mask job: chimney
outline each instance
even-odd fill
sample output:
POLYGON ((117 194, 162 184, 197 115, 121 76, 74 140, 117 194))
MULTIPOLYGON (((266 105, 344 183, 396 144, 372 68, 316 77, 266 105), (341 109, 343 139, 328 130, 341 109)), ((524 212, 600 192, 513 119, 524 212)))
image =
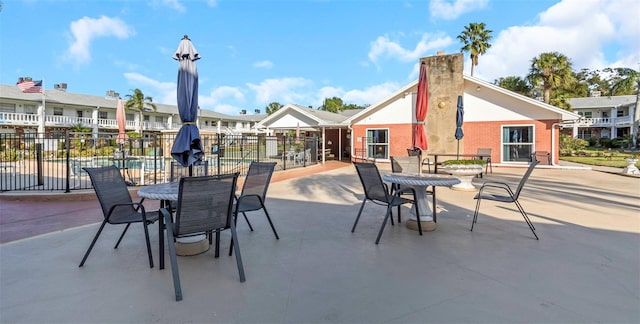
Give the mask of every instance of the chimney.
POLYGON ((437 54, 437 56, 441 56, 445 54, 444 53, 443 51, 438 51, 437 54))
POLYGON ((255 109, 254 112, 256 114, 260 114, 261 110, 259 109, 255 109))
POLYGON ((18 84, 23 83, 25 81, 24 78, 25 77, 19 77, 18 80, 18 84))
POLYGON ((246 114, 246 110, 244 109, 240 111, 241 116, 242 115, 245 115, 246 114))

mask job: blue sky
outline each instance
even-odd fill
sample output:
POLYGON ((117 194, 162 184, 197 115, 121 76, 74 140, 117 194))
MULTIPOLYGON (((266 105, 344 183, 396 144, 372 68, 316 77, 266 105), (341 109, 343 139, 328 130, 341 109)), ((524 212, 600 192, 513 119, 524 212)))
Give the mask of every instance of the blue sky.
MULTIPOLYGON (((441 0, 419 1, 347 0, 136 0, 127 1, 3 0, 0 18, 0 84, 14 84, 21 75, 45 80, 45 89, 50 91, 55 83, 67 83, 69 92, 103 96, 108 89, 123 95, 138 87, 158 103, 175 104, 178 62, 171 58, 184 34, 188 35, 203 59, 196 62, 200 78, 199 101, 201 108, 234 115, 244 108, 251 113, 273 101, 318 107, 325 97, 341 97, 346 103, 373 104, 417 78, 417 64, 420 57, 435 55, 439 51, 458 54, 461 45, 455 37, 471 22, 484 22, 493 33, 492 47, 479 60, 473 76, 492 82, 501 76, 526 76, 532 58, 543 52, 558 51, 571 58, 575 70, 622 66, 640 70, 640 0, 441 0)), ((465 74, 471 73, 469 59, 465 54, 465 74)))

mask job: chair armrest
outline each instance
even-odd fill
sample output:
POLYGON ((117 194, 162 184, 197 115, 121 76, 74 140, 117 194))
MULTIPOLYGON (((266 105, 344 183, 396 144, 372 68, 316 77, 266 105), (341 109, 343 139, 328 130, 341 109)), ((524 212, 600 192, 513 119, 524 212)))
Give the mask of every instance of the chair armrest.
POLYGON ((501 182, 488 181, 488 182, 483 183, 483 184, 479 190, 479 194, 487 188, 494 188, 501 189, 507 191, 510 195, 511 193, 512 196, 513 192, 510 187, 507 183, 501 182))

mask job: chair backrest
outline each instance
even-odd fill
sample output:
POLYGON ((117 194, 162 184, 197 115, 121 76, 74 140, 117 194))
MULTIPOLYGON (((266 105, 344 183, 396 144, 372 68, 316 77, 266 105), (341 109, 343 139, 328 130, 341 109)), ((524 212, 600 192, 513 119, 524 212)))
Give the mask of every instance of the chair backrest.
POLYGON ((208 164, 209 160, 199 161, 193 164, 191 168, 193 174, 189 175, 189 167, 184 167, 175 160, 171 161, 169 182, 178 181, 181 177, 192 176, 208 176, 208 164))
POLYGON ((378 169, 376 165, 372 163, 358 162, 354 162, 357 172, 364 189, 365 195, 367 199, 385 202, 388 202, 389 200, 388 194, 381 177, 378 169))
POLYGON ((527 170, 521 179, 514 193, 514 199, 517 200, 520 193, 525 183, 531 174, 536 165, 540 162, 536 160, 532 161, 534 162, 531 162, 527 170))
MULTIPOLYGON (((95 168, 83 168, 89 175, 94 189, 101 206, 105 219, 109 216, 110 209, 116 204, 132 204, 132 199, 128 190, 127 185, 120 171, 116 166, 110 165, 110 166, 95 168)), ((111 217, 115 217, 120 214, 130 214, 136 210, 132 205, 116 207, 111 213, 111 217)))
POLYGON ((264 203, 271 178, 277 163, 275 162, 259 162, 253 161, 250 165, 245 178, 241 193, 241 195, 257 195, 261 197, 264 203))
POLYGON ((184 177, 180 179, 178 199, 174 229, 174 234, 176 237, 193 235, 215 230, 229 228, 231 219, 234 193, 235 193, 237 180, 239 173, 218 175, 197 177, 184 177))
POLYGON ((420 148, 416 147, 412 148, 407 149, 408 156, 416 156, 420 157, 422 153, 422 150, 420 148))
POLYGON ((420 171, 421 165, 419 156, 391 156, 391 164, 392 172, 397 173, 413 173, 418 174, 420 171))
POLYGON ((477 154, 478 156, 482 156, 484 159, 492 157, 491 156, 491 152, 492 152, 491 148, 478 148, 477 150, 477 154))

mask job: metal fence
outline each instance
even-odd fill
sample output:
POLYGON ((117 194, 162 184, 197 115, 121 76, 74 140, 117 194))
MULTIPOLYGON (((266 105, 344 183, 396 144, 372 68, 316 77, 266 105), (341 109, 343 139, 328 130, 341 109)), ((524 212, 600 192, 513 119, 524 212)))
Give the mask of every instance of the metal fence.
POLYGON ((0 191, 32 190, 47 191, 69 191, 91 188, 90 180, 83 168, 115 165, 120 168, 125 179, 129 185, 136 186, 173 181, 177 181, 181 176, 191 175, 220 174, 236 172, 245 175, 251 161, 268 161, 277 162, 276 171, 318 164, 318 140, 314 137, 298 138, 287 136, 200 134, 205 153, 201 162, 191 168, 182 167, 171 157, 170 153, 176 134, 161 134, 155 133, 143 134, 138 138, 130 138, 120 143, 114 133, 81 133, 67 132, 62 134, 39 134, 35 133, 15 134, 0 134, 0 191))

